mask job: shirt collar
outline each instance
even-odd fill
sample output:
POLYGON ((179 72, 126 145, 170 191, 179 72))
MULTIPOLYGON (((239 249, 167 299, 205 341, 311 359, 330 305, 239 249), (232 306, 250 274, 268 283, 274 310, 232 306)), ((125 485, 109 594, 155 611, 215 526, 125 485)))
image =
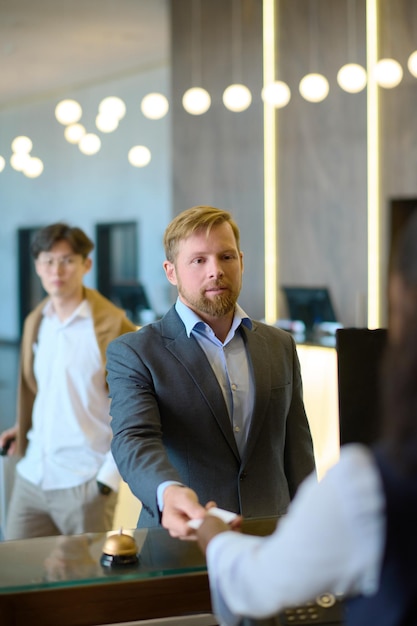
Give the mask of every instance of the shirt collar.
MULTIPOLYGON (((78 306, 67 320, 65 320, 65 325, 71 321, 76 317, 81 317, 86 318, 91 317, 91 310, 88 302, 85 298, 78 306)), ((50 298, 45 305, 42 312, 45 317, 52 318, 56 316, 56 312, 53 303, 50 298)))
MULTIPOLYGON (((174 307, 184 324, 188 338, 194 329, 202 328, 208 326, 201 318, 178 298, 174 307)), ((240 305, 236 304, 234 316, 231 328, 233 332, 242 324, 250 330, 252 329, 252 322, 240 305)))

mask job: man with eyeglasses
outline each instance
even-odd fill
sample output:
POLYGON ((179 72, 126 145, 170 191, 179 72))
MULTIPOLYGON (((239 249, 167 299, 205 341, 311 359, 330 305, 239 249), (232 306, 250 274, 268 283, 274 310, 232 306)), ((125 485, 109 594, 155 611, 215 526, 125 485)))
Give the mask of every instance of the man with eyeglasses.
POLYGON ((136 330, 135 325, 128 320, 124 312, 96 291, 83 286, 83 279, 92 267, 91 253, 94 244, 81 229, 62 223, 55 223, 37 231, 31 247, 36 271, 48 296, 26 318, 22 337, 16 425, 0 434, 0 445, 9 455, 16 454, 22 457, 17 464, 15 481, 10 503, 5 534, 7 539, 106 531, 112 528, 120 477, 110 450, 111 437, 108 391, 105 376, 105 352, 109 341, 126 332, 136 330))

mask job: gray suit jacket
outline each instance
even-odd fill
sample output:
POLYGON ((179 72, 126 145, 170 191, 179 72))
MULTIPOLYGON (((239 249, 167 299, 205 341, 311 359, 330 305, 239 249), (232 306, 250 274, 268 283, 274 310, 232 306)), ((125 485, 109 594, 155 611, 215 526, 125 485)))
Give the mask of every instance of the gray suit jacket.
POLYGON ((303 403, 300 370, 294 341, 287 332, 254 321, 252 331, 241 325, 241 330, 252 365, 256 391, 255 406, 244 456, 240 458, 222 392, 205 354, 193 337, 188 338, 181 320, 173 306, 162 319, 135 332, 126 334, 111 342, 107 350, 108 381, 110 392, 113 436, 112 451, 122 477, 143 505, 138 526, 147 527, 159 524, 160 519, 156 499, 157 486, 165 480, 178 480, 195 490, 202 504, 214 499, 218 506, 237 512, 247 517, 277 516, 284 513, 299 484, 314 468, 312 441, 303 403))

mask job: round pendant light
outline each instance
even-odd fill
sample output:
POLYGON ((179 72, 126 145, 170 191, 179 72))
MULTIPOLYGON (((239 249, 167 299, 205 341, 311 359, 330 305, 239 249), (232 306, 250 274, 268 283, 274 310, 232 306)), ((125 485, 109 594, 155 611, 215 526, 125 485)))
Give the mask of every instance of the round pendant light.
POLYGON ((349 93, 358 93, 364 89, 367 83, 367 74, 364 67, 355 63, 349 63, 340 68, 337 75, 337 81, 340 87, 345 91, 349 93))
POLYGON ((302 78, 299 85, 299 90, 304 99, 310 102, 315 103, 323 101, 327 96, 329 92, 329 83, 324 75, 317 73, 310 73, 302 78))

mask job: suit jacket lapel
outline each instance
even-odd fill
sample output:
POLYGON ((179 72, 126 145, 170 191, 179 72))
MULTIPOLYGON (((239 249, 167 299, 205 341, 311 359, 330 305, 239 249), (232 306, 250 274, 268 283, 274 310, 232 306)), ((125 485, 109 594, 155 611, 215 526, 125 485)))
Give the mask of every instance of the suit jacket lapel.
POLYGON ((255 395, 253 412, 246 446, 242 461, 244 462, 250 455, 262 428, 270 398, 271 380, 270 381, 271 372, 270 368, 265 366, 268 362, 269 349, 266 341, 257 331, 257 323, 253 322, 252 331, 242 325, 243 336, 247 349, 248 355, 252 368, 252 372, 254 379, 255 395))
POLYGON ((167 339, 172 339, 165 344, 167 349, 178 358, 182 365, 187 371, 204 398, 210 410, 235 454, 239 459, 239 454, 232 430, 229 416, 222 392, 209 362, 204 352, 193 337, 188 338, 183 324, 173 307, 161 322, 162 335, 167 339))

